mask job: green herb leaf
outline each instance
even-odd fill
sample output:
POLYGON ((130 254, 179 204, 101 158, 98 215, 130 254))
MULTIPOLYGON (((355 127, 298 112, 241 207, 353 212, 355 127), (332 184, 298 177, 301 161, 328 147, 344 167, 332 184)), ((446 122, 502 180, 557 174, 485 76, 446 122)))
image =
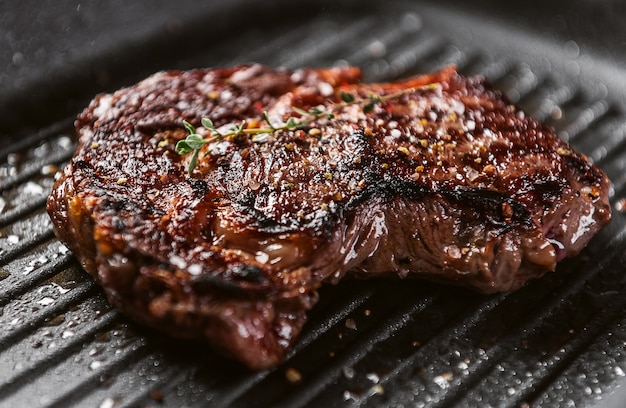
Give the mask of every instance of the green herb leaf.
POLYGON ((319 115, 323 113, 323 111, 317 108, 313 108, 309 109, 308 113, 315 116, 319 115))
POLYGON ((268 112, 264 110, 262 114, 265 121, 272 130, 274 130, 276 129, 272 124, 269 118, 268 112))
POLYGON ((194 150, 198 150, 202 148, 204 145, 208 143, 208 142, 203 139, 201 135, 195 134, 189 134, 185 140, 188 147, 194 150))
POLYGON ((196 132, 196 131, 195 127, 185 120, 183 120, 183 125, 188 133, 191 134, 195 134, 196 132))
POLYGON ((271 135, 270 133, 259 133, 261 134, 256 134, 252 136, 251 140, 255 143, 264 143, 268 141, 271 135))
POLYGON ((309 112, 306 111, 297 107, 292 107, 292 108, 294 111, 302 116, 309 116, 309 112))
POLYGON ((190 159, 189 165, 188 168, 188 172, 191 174, 197 165, 198 157, 199 150, 194 150, 194 151, 190 159))
POLYGON ((340 93, 340 97, 343 102, 348 103, 353 103, 355 100, 355 96, 350 93, 346 93, 348 92, 341 91, 340 93))
POLYGON ((181 155, 185 155, 191 153, 194 149, 190 147, 186 141, 185 140, 181 140, 177 142, 175 149, 176 152, 181 155))
POLYGON ((293 129, 297 128, 300 124, 292 117, 290 117, 287 122, 286 125, 287 129, 293 130, 293 129))
MULTIPOLYGON (((211 119, 209 118, 202 118, 201 120, 202 126, 206 128, 206 129, 215 130, 215 127, 211 119)), ((194 131, 193 133, 195 133, 194 131)))
POLYGON ((363 107, 363 111, 364 113, 368 113, 372 111, 374 109, 375 103, 371 103, 364 106, 363 107))

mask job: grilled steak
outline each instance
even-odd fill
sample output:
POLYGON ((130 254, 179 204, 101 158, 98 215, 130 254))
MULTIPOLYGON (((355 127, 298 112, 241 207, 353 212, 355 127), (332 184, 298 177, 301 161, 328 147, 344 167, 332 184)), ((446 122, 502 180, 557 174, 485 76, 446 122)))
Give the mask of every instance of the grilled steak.
POLYGON ((610 218, 607 177, 545 126, 533 120, 477 78, 464 78, 452 68, 394 83, 360 84, 356 68, 284 70, 249 64, 233 68, 158 73, 136 85, 110 94, 99 94, 75 122, 80 139, 77 152, 56 183, 47 205, 57 234, 105 290, 112 304, 137 320, 180 337, 202 339, 254 369, 264 369, 281 362, 300 331, 322 283, 334 283, 346 276, 411 276, 468 287, 486 293, 513 290, 553 269, 559 259, 577 254, 610 218), (269 125, 278 126, 312 108, 323 110, 329 107, 335 111, 299 127, 273 131, 255 138, 240 132, 233 137, 219 138, 204 146, 193 171, 186 170, 192 157, 176 154, 175 144, 188 135, 182 124, 185 119, 202 131, 200 118, 209 117, 219 130, 246 120, 247 128, 262 127, 266 110, 269 125), (378 102, 337 108, 344 97, 378 102))

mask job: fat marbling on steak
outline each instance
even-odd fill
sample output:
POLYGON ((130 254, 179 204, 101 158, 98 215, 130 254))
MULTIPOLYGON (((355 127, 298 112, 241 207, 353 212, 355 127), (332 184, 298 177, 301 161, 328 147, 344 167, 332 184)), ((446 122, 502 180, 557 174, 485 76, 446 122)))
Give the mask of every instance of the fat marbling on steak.
POLYGON ((250 65, 228 68, 158 73, 132 87, 97 96, 75 122, 80 139, 77 152, 56 183, 47 205, 57 235, 103 287, 111 303, 135 319, 176 336, 203 340, 254 369, 268 368, 281 362, 297 337, 323 283, 335 283, 345 276, 411 276, 468 287, 486 293, 513 290, 553 269, 560 259, 577 254, 610 218, 607 177, 547 127, 530 118, 477 78, 462 77, 453 67, 394 83, 360 84, 357 68, 304 69, 290 70, 250 65), (371 110, 356 104, 338 110, 333 118, 322 117, 300 129, 275 131, 256 140, 243 134, 206 144, 194 171, 187 173, 190 157, 177 154, 174 145, 188 134, 181 124, 185 120, 200 128, 201 118, 209 117, 217 127, 245 122, 250 127, 266 125, 261 114, 266 110, 272 124, 300 116, 294 109, 327 108, 340 101, 340 91, 363 100, 425 85, 437 85, 375 104, 371 110))

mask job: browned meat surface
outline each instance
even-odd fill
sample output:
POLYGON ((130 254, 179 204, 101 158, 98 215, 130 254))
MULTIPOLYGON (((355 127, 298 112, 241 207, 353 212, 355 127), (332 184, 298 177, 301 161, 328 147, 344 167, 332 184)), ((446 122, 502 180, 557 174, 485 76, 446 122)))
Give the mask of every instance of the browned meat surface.
POLYGON ((577 254, 610 218, 607 177, 548 129, 505 101, 499 93, 486 87, 480 78, 463 78, 453 68, 395 83, 358 84, 359 72, 355 68, 279 70, 255 65, 232 68, 159 73, 136 85, 111 94, 99 94, 75 122, 80 139, 77 152, 60 177, 47 203, 57 233, 105 290, 111 302, 133 318, 179 337, 202 339, 254 369, 263 369, 281 362, 306 321, 306 311, 316 303, 318 287, 351 274, 365 277, 382 275, 413 276, 472 288, 485 293, 513 290, 555 268, 557 260, 577 254), (301 129, 281 130, 257 139, 242 134, 205 145, 194 172, 186 172, 190 156, 181 157, 174 148, 187 134, 182 125, 184 119, 200 129, 200 118, 210 117, 218 127, 246 121, 248 126, 261 126, 263 110, 274 124, 299 115, 292 108, 328 107, 340 101, 340 89, 362 99, 432 83, 439 85, 375 104, 371 111, 357 104, 337 111, 334 118, 320 118, 301 129))

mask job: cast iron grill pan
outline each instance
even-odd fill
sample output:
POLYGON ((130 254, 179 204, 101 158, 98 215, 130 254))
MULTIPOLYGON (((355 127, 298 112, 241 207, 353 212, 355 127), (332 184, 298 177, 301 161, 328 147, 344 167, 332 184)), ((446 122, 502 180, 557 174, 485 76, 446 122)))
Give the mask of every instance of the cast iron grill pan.
MULTIPOLYGON (((483 296, 465 290, 416 281, 352 281, 321 289, 320 299, 288 360, 276 369, 254 374, 198 344, 172 339, 131 323, 108 305, 103 294, 53 234, 44 206, 56 172, 69 160, 76 144, 72 129, 73 113, 42 126, 0 151, 0 328, 0 407, 261 406, 415 406, 419 407, 490 406, 618 406, 624 393, 626 364, 625 218, 620 209, 626 206, 626 110, 619 97, 607 91, 608 78, 573 77, 554 68, 565 63, 557 52, 549 66, 535 55, 511 50, 495 36, 489 46, 450 28, 452 15, 443 10, 398 4, 394 9, 358 15, 345 10, 314 15, 309 19, 259 32, 260 28, 230 34, 217 43, 210 42, 172 61, 161 61, 157 69, 228 65, 251 61, 291 67, 354 64, 363 68, 367 81, 386 81, 455 63, 464 74, 482 74, 530 114, 554 126, 558 133, 605 170, 613 182, 614 219, 577 258, 561 262, 557 271, 510 294, 483 296)), ((141 65, 113 84, 134 81, 155 67, 141 65)))

